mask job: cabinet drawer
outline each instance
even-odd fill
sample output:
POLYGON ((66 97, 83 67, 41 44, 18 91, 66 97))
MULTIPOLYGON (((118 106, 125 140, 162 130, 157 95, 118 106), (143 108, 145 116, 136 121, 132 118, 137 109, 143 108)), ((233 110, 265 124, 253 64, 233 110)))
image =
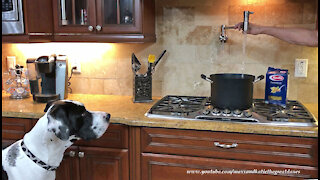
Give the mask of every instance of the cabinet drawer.
POLYGON ((187 155, 203 157, 208 157, 243 160, 291 164, 302 165, 318 166, 318 156, 317 158, 318 147, 317 138, 305 138, 280 136, 262 135, 218 132, 187 130, 165 129, 161 128, 142 128, 141 135, 141 146, 142 152, 149 152, 170 154, 183 155, 187 155), (219 147, 221 145, 226 147, 219 147), (214 145, 218 143, 219 145, 214 145))
POLYGON ((247 161, 231 160, 209 158, 197 157, 183 156, 147 153, 142 153, 142 180, 163 180, 161 179, 170 180, 174 180, 178 179, 189 180, 199 179, 204 180, 220 179, 229 180, 227 179, 234 180, 234 179, 241 180, 255 179, 264 180, 280 179, 283 180, 288 179, 288 180, 308 178, 317 178, 317 168, 313 167, 294 165, 267 163, 247 161))
POLYGON ((32 119, 14 118, 10 118, 2 117, 2 139, 11 140, 18 140, 23 138, 24 134, 30 131, 32 126, 32 119))
POLYGON ((128 147, 128 127, 124 125, 116 124, 110 124, 107 130, 103 136, 98 139, 89 141, 85 141, 81 140, 76 142, 75 145, 89 146, 96 147, 101 147, 116 148, 120 148, 127 149, 128 147))

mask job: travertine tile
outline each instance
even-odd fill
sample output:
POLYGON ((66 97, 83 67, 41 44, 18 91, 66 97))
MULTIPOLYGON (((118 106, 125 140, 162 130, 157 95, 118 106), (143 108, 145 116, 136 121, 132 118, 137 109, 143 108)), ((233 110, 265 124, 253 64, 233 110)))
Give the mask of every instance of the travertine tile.
POLYGON ((267 17, 267 19, 266 23, 270 25, 283 24, 301 24, 303 19, 303 4, 299 3, 288 3, 284 4, 274 5, 269 5, 265 7, 265 13, 267 17))
POLYGON ((186 38, 186 42, 187 44, 202 45, 207 45, 211 42, 213 37, 212 36, 212 27, 210 26, 196 26, 194 30, 190 32, 189 33, 186 38))
POLYGON ((287 0, 266 0, 265 2, 267 6, 270 5, 274 5, 277 4, 275 5, 284 4, 287 2, 289 1, 287 0))
POLYGON ((308 59, 308 61, 309 65, 313 65, 318 64, 318 47, 304 47, 302 48, 302 52, 298 57, 298 58, 307 59, 308 59))
POLYGON ((117 79, 117 81, 119 84, 120 92, 116 94, 119 95, 124 95, 128 96, 129 94, 129 96, 133 94, 133 79, 117 79))
POLYGON ((73 77, 71 80, 71 86, 73 95, 74 94, 104 94, 104 90, 103 79, 85 78, 77 78, 73 77))
POLYGON ((310 24, 314 23, 316 18, 317 18, 317 9, 318 5, 317 1, 310 1, 307 3, 303 3, 303 23, 306 24, 310 24))
POLYGON ((162 93, 163 95, 162 90, 163 82, 158 80, 154 80, 153 78, 152 85, 152 96, 156 96, 159 97, 163 96, 162 93))
POLYGON ((298 99, 304 103, 318 103, 318 85, 310 84, 306 84, 302 83, 297 87, 299 88, 298 93, 298 99))
POLYGON ((118 95, 119 95, 121 90, 120 87, 119 83, 120 83, 119 79, 104 79, 103 82, 103 94, 118 95))

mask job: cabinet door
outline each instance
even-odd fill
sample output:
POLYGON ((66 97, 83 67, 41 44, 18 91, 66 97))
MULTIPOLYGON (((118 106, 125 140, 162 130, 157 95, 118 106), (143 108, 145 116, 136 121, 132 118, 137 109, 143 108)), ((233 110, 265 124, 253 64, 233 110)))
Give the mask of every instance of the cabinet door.
POLYGON ((71 146, 71 147, 67 149, 64 155, 63 161, 61 163, 56 172, 56 180, 80 180, 79 165, 79 159, 77 154, 78 152, 78 147, 76 146, 71 146))
POLYGON ((54 29, 55 33, 88 33, 95 32, 94 28, 96 24, 96 20, 95 1, 93 0, 54 0, 53 3, 54 25, 54 29))
POLYGON ((142 6, 140 0, 97 0, 97 25, 95 29, 99 33, 108 33, 112 34, 123 33, 142 33, 142 23, 141 18, 142 6))
POLYGON ((283 180, 288 179, 317 178, 317 168, 313 167, 293 165, 269 163, 264 163, 249 161, 244 161, 220 159, 207 158, 184 156, 179 156, 162 154, 142 153, 142 163, 141 167, 142 171, 142 180, 174 180, 178 179, 189 180, 199 179, 203 180, 222 179, 231 179, 229 180, 237 179, 241 179, 245 180, 252 179, 266 180, 279 179, 283 180))
POLYGON ((10 118, 2 117, 2 139, 11 140, 17 140, 22 139, 25 134, 26 133, 31 130, 32 126, 31 121, 32 121, 31 119, 17 118, 10 118))
POLYGON ((85 147, 79 147, 80 167, 80 175, 82 180, 128 180, 129 178, 128 150, 124 149, 111 149, 107 148, 85 147))

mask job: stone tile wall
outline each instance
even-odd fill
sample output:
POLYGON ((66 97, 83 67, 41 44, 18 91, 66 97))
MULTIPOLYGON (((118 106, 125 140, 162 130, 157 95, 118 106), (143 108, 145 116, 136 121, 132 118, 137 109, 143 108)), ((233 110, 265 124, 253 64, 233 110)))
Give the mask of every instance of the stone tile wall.
MULTIPOLYGON (((308 103, 317 103, 318 99, 318 48, 306 47, 289 44, 272 37, 264 35, 249 35, 245 38, 243 34, 235 30, 227 30, 228 40, 224 45, 219 42, 220 28, 222 24, 231 26, 242 20, 244 10, 255 11, 250 17, 250 22, 255 23, 283 27, 301 27, 314 29, 316 25, 318 0, 261 0, 255 4, 247 5, 247 0, 156 0, 156 31, 157 43, 133 44, 59 43, 23 44, 2 44, 2 66, 5 67, 5 57, 9 55, 16 55, 19 63, 24 65, 26 58, 57 53, 68 55, 70 64, 73 61, 80 61, 82 73, 73 75, 71 81, 72 93, 132 95, 133 74, 131 70, 131 53, 134 52, 143 65, 140 72, 145 73, 148 54, 160 55, 165 48, 167 52, 157 67, 153 79, 153 95, 162 96, 170 94, 183 95, 193 95, 210 96, 210 84, 200 78, 200 74, 229 73, 246 73, 256 75, 265 74, 269 66, 288 69, 290 73, 288 99, 296 99, 308 103), (294 78, 294 64, 295 58, 304 58, 309 59, 308 78, 294 78)), ((254 98, 264 98, 265 81, 260 81, 254 85, 254 98)))

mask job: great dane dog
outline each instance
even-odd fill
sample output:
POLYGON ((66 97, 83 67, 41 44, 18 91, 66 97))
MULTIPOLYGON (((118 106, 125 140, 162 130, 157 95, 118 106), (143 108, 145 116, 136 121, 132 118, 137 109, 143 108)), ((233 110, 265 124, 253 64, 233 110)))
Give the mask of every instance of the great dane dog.
POLYGON ((55 171, 62 161, 65 150, 72 145, 74 141, 82 139, 87 140, 97 139, 103 135, 107 129, 109 125, 110 114, 105 112, 88 111, 81 102, 67 100, 61 100, 48 103, 44 111, 46 112, 44 116, 40 118, 30 132, 26 133, 24 137, 3 150, 2 151, 2 179, 17 180, 55 180, 55 171))

